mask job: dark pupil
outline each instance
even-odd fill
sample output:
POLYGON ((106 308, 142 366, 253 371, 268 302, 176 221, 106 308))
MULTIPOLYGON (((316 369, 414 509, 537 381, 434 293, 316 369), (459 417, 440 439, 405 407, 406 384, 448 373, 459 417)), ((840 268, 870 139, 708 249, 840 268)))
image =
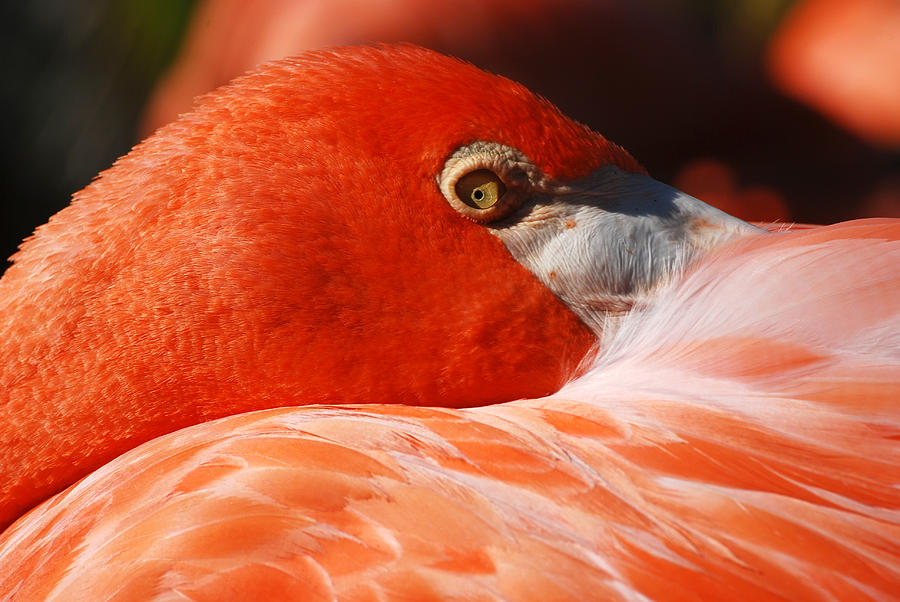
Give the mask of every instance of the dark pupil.
POLYGON ((479 201, 483 199, 484 198, 484 194, 481 190, 477 189, 473 191, 472 196, 474 200, 479 201))

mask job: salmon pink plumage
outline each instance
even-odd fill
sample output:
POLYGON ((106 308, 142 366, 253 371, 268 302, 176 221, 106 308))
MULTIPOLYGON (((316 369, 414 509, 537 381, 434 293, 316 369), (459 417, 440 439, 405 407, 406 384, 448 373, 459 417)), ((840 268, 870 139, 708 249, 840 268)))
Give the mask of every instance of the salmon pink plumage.
POLYGON ((900 427, 900 222, 873 220, 774 234, 764 233, 649 178, 628 154, 511 82, 422 49, 400 46, 319 52, 271 64, 204 99, 196 110, 136 147, 26 243, 0 284, 0 438, 2 518, 15 523, 0 535, 0 597, 16 599, 671 599, 885 599, 900 589, 900 459, 896 443, 900 427))

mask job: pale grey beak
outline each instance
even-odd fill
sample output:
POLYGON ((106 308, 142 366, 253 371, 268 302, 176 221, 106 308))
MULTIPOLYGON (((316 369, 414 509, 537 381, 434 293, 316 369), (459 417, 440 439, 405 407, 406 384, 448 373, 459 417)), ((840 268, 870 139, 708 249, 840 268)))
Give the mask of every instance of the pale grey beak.
POLYGON ((610 320, 622 315, 636 305, 645 303, 663 286, 680 276, 694 260, 727 241, 741 236, 764 233, 757 228, 645 175, 625 172, 613 166, 605 166, 584 180, 567 185, 547 184, 535 195, 528 211, 491 229, 505 244, 513 256, 549 288, 598 334, 609 334, 610 320))

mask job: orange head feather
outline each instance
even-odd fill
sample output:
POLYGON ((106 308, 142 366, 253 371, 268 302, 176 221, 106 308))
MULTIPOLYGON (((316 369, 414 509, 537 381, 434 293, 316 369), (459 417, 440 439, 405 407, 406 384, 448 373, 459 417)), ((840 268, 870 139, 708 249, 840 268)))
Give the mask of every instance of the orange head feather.
MULTIPOLYGON (((466 406, 549 394, 569 379, 595 340, 602 317, 591 323, 597 307, 629 307, 632 295, 683 266, 681 256, 639 244, 633 248, 669 263, 657 270, 628 247, 651 227, 675 224, 682 233, 687 201, 643 176, 642 168, 625 152, 517 84, 457 60, 409 46, 323 51, 269 64, 202 99, 196 110, 158 131, 75 196, 74 201, 24 244, 0 285, 0 524, 137 443, 183 426, 247 410, 291 404, 374 402, 466 406), (504 236, 453 208, 441 177, 453 153, 482 140, 527 159, 529 174, 540 174, 537 218, 504 236), (631 175, 644 200, 626 209, 634 225, 612 238, 597 233, 625 222, 597 208, 624 204, 593 190, 576 198, 566 183, 596 173, 618 195, 631 175), (569 251, 529 259, 527 250, 555 242, 556 222, 575 243, 608 238, 616 247, 601 254, 572 253, 580 262, 574 277, 554 262, 569 251), (605 276, 616 296, 601 303, 581 299, 599 280, 582 271, 598 261, 617 267, 626 282, 605 276), (569 199, 566 220, 553 213, 559 197, 569 199), (573 229, 577 219, 596 226, 573 229)), ((690 231, 704 231, 719 218, 706 210, 690 231)), ((677 241, 678 249, 687 248, 676 234, 652 238, 677 241)))
POLYGON ((458 146, 486 137, 520 148, 550 175, 574 177, 610 161, 632 171, 639 168, 627 154, 513 82, 420 48, 330 50, 273 63, 204 98, 195 112, 160 130, 105 172, 24 244, 0 286, 0 361, 0 456, 3 467, 1 522, 136 443, 181 426, 254 408, 305 403, 388 402, 469 405, 551 393, 568 378, 595 338, 586 327, 479 225, 454 213, 434 182, 449 154, 458 146), (61 437, 46 436, 47 424, 61 437))

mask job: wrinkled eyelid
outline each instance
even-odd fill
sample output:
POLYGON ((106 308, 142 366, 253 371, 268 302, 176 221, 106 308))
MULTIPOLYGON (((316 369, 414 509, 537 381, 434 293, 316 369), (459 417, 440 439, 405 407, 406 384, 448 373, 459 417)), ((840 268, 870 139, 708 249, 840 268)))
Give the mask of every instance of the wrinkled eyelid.
POLYGON ((517 149, 500 143, 485 141, 477 141, 457 149, 448 158, 441 173, 437 176, 437 184, 448 203, 458 212, 471 219, 484 223, 497 220, 519 207, 524 199, 541 180, 541 173, 528 158, 517 149), (460 178, 479 170, 491 171, 498 176, 506 188, 503 198, 495 205, 488 209, 468 209, 464 207, 465 203, 458 198, 456 186, 460 178))
POLYGON ((441 173, 437 178, 439 186, 444 190, 452 187, 460 177, 466 173, 480 169, 487 169, 493 171, 506 181, 509 176, 512 181, 507 183, 516 184, 525 183, 524 179, 534 182, 538 179, 539 172, 531 161, 519 150, 509 146, 494 142, 484 141, 477 141, 470 144, 460 147, 449 156, 441 173))

